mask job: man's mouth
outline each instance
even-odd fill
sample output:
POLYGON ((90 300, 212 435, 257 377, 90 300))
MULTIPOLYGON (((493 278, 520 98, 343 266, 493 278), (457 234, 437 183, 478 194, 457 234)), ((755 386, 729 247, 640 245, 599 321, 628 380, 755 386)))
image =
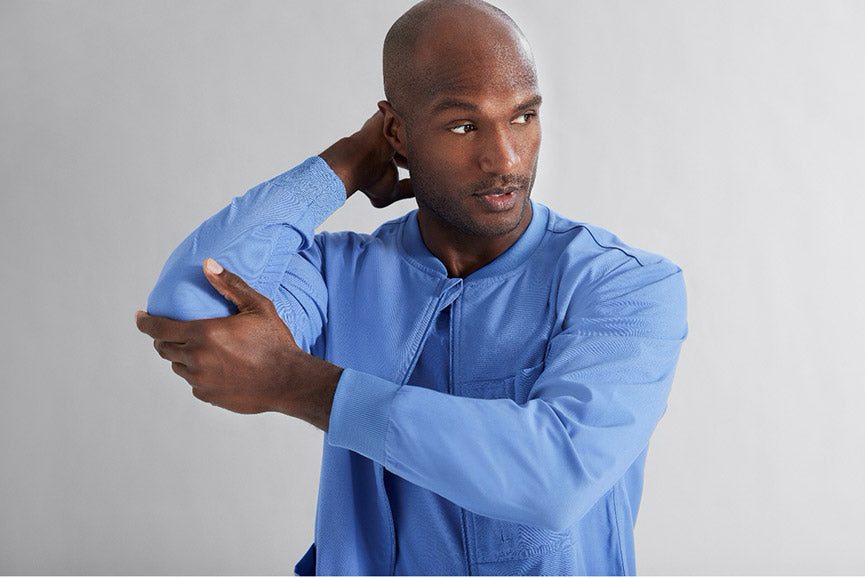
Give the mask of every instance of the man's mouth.
POLYGON ((516 196, 521 187, 515 186, 509 186, 507 187, 500 187, 488 189, 479 192, 474 195, 480 202, 487 212, 504 212, 509 211, 516 206, 516 196))
POLYGON ((478 193, 474 193, 478 196, 491 197, 503 197, 514 193, 519 190, 519 187, 513 186, 509 187, 489 189, 478 193))

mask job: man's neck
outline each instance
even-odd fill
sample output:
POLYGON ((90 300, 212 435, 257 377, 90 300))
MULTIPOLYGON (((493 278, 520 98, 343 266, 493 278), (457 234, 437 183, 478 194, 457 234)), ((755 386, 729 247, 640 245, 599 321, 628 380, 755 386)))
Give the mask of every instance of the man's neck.
POLYGON ((532 206, 527 201, 525 210, 519 223, 513 230, 500 236, 488 237, 474 235, 455 229, 440 219, 431 211, 420 207, 417 216, 422 239, 429 251, 443 263, 448 273, 448 277, 465 277, 485 266, 507 251, 523 234, 532 220, 532 206))

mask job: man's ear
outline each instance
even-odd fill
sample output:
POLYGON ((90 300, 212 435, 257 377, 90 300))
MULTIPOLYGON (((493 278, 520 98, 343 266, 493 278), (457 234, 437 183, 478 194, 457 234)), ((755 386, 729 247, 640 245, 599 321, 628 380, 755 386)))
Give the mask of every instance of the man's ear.
POLYGON ((404 119, 396 112, 391 104, 387 100, 378 101, 378 107, 384 116, 383 132, 385 137, 397 154, 407 158, 407 151, 404 119))

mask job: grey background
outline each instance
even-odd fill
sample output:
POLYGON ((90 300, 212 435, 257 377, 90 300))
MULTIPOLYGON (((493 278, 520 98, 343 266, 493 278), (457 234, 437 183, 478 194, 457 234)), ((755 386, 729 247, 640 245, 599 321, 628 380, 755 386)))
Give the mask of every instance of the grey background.
MULTIPOLYGON (((411 1, 248 2, 2 2, 0 6, 0 246, 2 326, 0 333, 0 570, 4 573, 289 573, 312 539, 321 437, 312 427, 278 415, 237 416, 196 401, 132 323, 169 252, 195 225, 250 187, 292 166, 360 126, 380 97, 380 40, 411 1)), ((667 413, 653 438, 637 532, 637 570, 645 574, 829 574, 865 572, 863 433, 865 316, 861 234, 865 180, 865 3, 852 1, 501 1, 535 47, 544 97, 542 159, 534 196, 563 214, 610 228, 630 244, 667 255, 683 267, 689 292, 690 337, 685 344, 667 413)), ((412 207, 411 201, 377 212, 357 196, 324 225, 366 231, 412 207)))

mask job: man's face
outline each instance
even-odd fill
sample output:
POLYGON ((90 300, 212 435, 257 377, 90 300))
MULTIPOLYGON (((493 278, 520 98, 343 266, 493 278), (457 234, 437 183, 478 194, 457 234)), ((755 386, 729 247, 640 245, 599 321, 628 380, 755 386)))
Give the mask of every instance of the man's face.
POLYGON ((449 45, 446 38, 442 43, 422 46, 418 51, 419 69, 424 72, 411 102, 411 109, 405 119, 407 155, 415 195, 421 211, 445 227, 473 236, 488 238, 506 235, 530 220, 529 196, 534 181, 541 136, 538 114, 540 102, 533 62, 522 44, 512 39, 482 38, 468 44, 463 40, 449 45))

